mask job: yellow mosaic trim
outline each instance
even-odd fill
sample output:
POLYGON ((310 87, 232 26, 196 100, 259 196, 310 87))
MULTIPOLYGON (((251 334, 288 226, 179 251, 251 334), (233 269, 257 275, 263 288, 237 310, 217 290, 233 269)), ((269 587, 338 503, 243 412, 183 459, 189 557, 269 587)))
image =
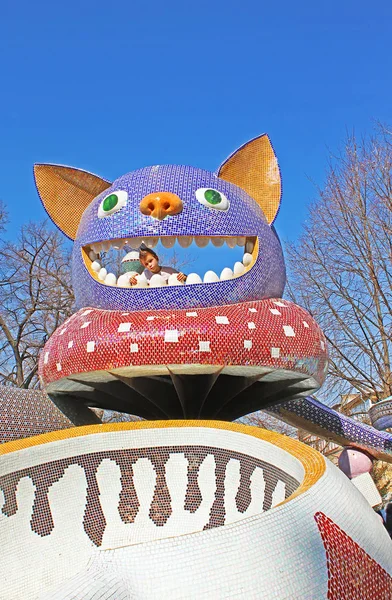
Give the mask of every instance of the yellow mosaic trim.
POLYGON ((198 427, 232 431, 252 436, 272 444, 287 452, 300 461, 304 468, 305 474, 303 482, 291 496, 276 506, 279 506, 307 491, 322 477, 326 469, 324 457, 318 452, 302 443, 291 438, 275 432, 255 427, 222 421, 200 420, 168 420, 166 421, 145 421, 82 426, 48 433, 9 442, 0 445, 0 455, 4 455, 21 450, 53 442, 90 435, 108 432, 144 429, 171 428, 198 427))

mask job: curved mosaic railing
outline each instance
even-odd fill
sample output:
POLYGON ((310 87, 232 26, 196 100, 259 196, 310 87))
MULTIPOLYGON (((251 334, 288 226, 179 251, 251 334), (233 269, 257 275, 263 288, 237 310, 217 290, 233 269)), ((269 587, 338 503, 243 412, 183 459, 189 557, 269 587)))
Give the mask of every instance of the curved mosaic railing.
POLYGON ((391 580, 385 569, 392 570, 389 537, 376 534, 377 517, 345 476, 312 449, 284 436, 254 428, 214 421, 167 421, 80 427, 8 443, 0 447, 0 488, 3 499, 0 523, 0 560, 9 577, 3 582, 1 596, 5 600, 20 598, 92 599, 96 590, 101 599, 129 597, 199 598, 206 594, 234 597, 246 568, 249 575, 242 584, 245 597, 271 598, 271 584, 279 578, 279 597, 323 598, 344 554, 353 573, 367 565, 370 590, 381 584, 392 590, 391 580), (361 527, 347 505, 354 500, 361 509, 361 527), (16 576, 23 563, 24 577, 16 576), (290 565, 282 579, 282 566, 290 565), (341 541, 340 551, 336 550, 336 539, 341 541))
POLYGON ((370 418, 373 426, 378 430, 384 430, 392 427, 392 398, 387 398, 371 406, 368 412, 370 418))
POLYGON ((278 404, 267 409, 272 415, 296 427, 302 428, 309 432, 344 446, 350 446, 365 450, 377 459, 392 462, 392 435, 386 432, 378 431, 372 427, 351 418, 332 409, 311 397, 295 399, 278 404))

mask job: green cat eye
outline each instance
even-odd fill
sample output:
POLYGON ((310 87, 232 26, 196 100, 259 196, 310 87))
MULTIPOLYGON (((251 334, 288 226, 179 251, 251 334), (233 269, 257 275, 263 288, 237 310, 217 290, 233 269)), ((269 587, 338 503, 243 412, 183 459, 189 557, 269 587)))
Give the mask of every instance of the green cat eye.
POLYGON ((101 218, 107 217, 115 213, 125 206, 127 202, 128 196, 127 192, 123 190, 118 190, 111 193, 104 198, 101 202, 98 208, 98 217, 101 218))
POLYGON ((228 210, 230 206, 229 200, 227 198, 224 193, 212 188, 198 188, 195 193, 196 199, 203 205, 211 209, 215 209, 224 212, 228 210))
POLYGON ((110 194, 104 201, 102 207, 105 212, 112 210, 117 204, 118 202, 118 198, 116 194, 110 194))
POLYGON ((221 196, 220 192, 217 191, 212 189, 207 189, 204 193, 205 198, 210 204, 215 205, 219 204, 222 200, 222 196, 221 196))

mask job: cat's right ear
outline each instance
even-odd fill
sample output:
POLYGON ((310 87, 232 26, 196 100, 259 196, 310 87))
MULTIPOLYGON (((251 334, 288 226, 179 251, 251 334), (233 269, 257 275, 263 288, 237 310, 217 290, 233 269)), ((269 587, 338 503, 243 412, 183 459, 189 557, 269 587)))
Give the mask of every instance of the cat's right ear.
POLYGON ((48 164, 34 164, 34 174, 37 190, 46 211, 57 227, 70 239, 74 240, 83 213, 89 204, 101 193, 111 186, 111 183, 89 172, 70 167, 48 164))

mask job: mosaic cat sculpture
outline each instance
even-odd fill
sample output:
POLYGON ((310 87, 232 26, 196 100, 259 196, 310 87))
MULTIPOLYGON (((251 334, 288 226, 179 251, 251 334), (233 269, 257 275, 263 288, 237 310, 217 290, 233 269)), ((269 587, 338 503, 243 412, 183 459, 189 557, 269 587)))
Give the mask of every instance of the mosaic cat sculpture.
POLYGON ((261 406, 318 389, 325 377, 327 358, 324 335, 307 312, 290 302, 281 300, 285 283, 285 267, 280 243, 272 224, 280 204, 280 175, 275 155, 267 136, 261 136, 239 149, 214 173, 191 167, 163 165, 137 170, 110 183, 90 174, 65 167, 37 165, 35 171, 37 187, 48 213, 65 234, 74 239, 73 272, 75 295, 80 310, 53 335, 45 348, 40 365, 41 377, 53 399, 72 392, 91 405, 132 412, 146 418, 213 417, 233 419, 261 406), (158 282, 158 288, 140 281, 132 288, 122 275, 107 272, 101 250, 114 248, 123 253, 124 244, 136 248, 142 244, 153 247, 159 239, 165 247, 172 247, 177 239, 181 247, 210 245, 210 253, 217 252, 222 244, 243 247, 243 260, 223 269, 220 277, 211 271, 189 274, 185 286, 176 281, 158 282))
POLYGON ((260 407, 346 442, 355 441, 390 459, 390 436, 341 422, 334 412, 306 396, 322 384, 328 367, 324 336, 310 314, 282 297, 285 280, 284 259, 273 224, 280 203, 280 174, 268 136, 261 136, 238 149, 214 174, 190 167, 158 166, 137 170, 110 183, 84 171, 51 165, 36 165, 36 185, 49 216, 74 241, 73 274, 78 310, 49 340, 40 359, 40 376, 56 405, 97 406, 141 415, 149 422, 74 427, 0 445, 0 488, 3 498, 0 526, 2 568, 7 575, 0 598, 105 599, 168 598, 327 598, 331 599, 392 598, 392 570, 391 543, 377 516, 347 478, 316 451, 279 434, 227 422, 260 407), (222 244, 244 246, 243 259, 220 273, 189 274, 186 285, 158 281, 148 287, 140 278, 132 288, 122 274, 107 271, 102 254, 110 248, 154 246, 158 239, 169 248, 177 238, 181 247, 211 245, 212 252, 222 244))

